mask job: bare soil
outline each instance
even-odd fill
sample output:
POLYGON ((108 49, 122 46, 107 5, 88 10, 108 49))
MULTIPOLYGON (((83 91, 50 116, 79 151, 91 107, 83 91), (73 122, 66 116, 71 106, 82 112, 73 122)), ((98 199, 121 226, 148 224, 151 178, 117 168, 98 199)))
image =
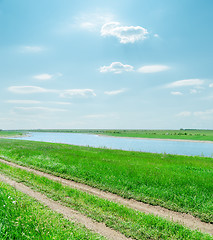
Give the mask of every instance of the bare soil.
POLYGON ((51 209, 61 214, 66 218, 77 223, 83 224, 85 227, 107 238, 107 239, 116 240, 125 240, 132 239, 126 237, 120 233, 108 227, 103 223, 99 223, 89 218, 78 212, 60 204, 59 203, 48 198, 42 194, 34 191, 30 188, 21 183, 16 182, 5 176, 1 174, 0 175, 0 181, 4 182, 14 187, 18 190, 32 197, 51 209))
POLYGON ((203 222, 199 219, 191 215, 183 213, 172 211, 165 208, 159 206, 155 206, 147 204, 137 201, 133 199, 126 199, 122 197, 112 193, 103 191, 99 189, 89 186, 85 184, 79 183, 59 177, 46 173, 27 167, 21 166, 17 164, 0 159, 0 162, 22 169, 32 172, 38 175, 46 177, 52 180, 57 181, 63 184, 97 196, 111 201, 119 203, 133 209, 138 210, 147 214, 153 214, 170 220, 171 221, 178 222, 194 230, 196 229, 213 235, 213 224, 203 222))

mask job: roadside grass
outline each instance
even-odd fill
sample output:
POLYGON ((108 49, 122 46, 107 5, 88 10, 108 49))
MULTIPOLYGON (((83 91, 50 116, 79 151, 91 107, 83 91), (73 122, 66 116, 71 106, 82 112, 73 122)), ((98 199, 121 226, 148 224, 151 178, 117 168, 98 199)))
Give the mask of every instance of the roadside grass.
POLYGON ((75 146, 63 144, 54 144, 50 143, 0 139, 0 157, 5 159, 25 166, 29 166, 36 169, 79 182, 85 183, 92 186, 117 194, 126 198, 133 198, 140 201, 154 205, 158 205, 176 211, 188 213, 200 218, 203 221, 213 223, 213 158, 159 154, 114 150, 75 146))
POLYGON ((44 194, 48 197, 76 210, 93 219, 99 222, 103 222, 108 226, 124 234, 128 237, 136 239, 195 239, 199 240, 204 239, 213 239, 210 235, 191 230, 179 224, 175 223, 169 221, 153 215, 148 215, 121 205, 78 190, 46 178, 11 166, 1 163, 0 164, 0 172, 14 179, 27 185, 35 190, 44 194))
POLYGON ((85 239, 106 239, 96 234, 91 232, 84 227, 73 223, 66 219, 61 215, 53 211, 39 203, 32 198, 16 190, 12 187, 4 183, 0 183, 0 239, 4 240, 9 239, 23 240, 26 239, 44 239, 67 240, 76 239, 80 240, 85 239))
POLYGON ((213 130, 195 129, 190 129, 168 130, 141 130, 135 129, 130 130, 124 129, 113 129, 109 130, 103 129, 51 129, 45 129, 41 130, 33 130, 31 131, 48 132, 56 132, 79 133, 98 134, 111 136, 122 137, 131 137, 146 138, 150 138, 171 139, 177 139, 194 140, 213 141, 213 130))

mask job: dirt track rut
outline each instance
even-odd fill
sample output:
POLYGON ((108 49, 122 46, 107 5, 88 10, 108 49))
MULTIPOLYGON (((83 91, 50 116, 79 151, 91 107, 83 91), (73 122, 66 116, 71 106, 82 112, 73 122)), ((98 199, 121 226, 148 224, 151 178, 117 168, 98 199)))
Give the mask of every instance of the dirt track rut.
POLYGON ((77 223, 83 224, 85 227, 111 240, 130 240, 132 239, 126 237, 120 233, 108 227, 103 223, 98 223, 78 212, 60 204, 59 203, 48 198, 44 195, 40 193, 33 191, 32 189, 21 183, 18 183, 5 176, 1 174, 0 175, 0 181, 4 182, 14 187, 18 190, 32 197, 40 202, 44 205, 61 214, 66 218, 77 223))
POLYGON ((27 167, 21 166, 17 164, 7 161, 0 159, 0 162, 7 164, 11 166, 15 167, 32 172, 38 175, 46 177, 52 180, 60 182, 63 184, 97 196, 111 201, 116 202, 129 207, 133 209, 138 210, 147 214, 153 214, 173 221, 178 222, 192 229, 197 229, 203 232, 209 233, 209 234, 213 235, 213 224, 203 222, 189 214, 181 213, 169 210, 159 206, 155 206, 147 204, 131 199, 126 199, 112 193, 103 191, 99 189, 91 187, 87 185, 69 180, 46 173, 27 167))

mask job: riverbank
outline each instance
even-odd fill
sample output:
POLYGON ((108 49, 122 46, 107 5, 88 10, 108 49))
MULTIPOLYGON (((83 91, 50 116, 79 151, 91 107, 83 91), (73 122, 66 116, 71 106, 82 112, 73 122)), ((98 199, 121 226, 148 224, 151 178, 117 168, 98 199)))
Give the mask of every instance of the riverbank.
POLYGON ((117 136, 109 135, 101 134, 97 134, 98 136, 109 137, 120 138, 133 139, 133 138, 135 139, 150 140, 168 141, 181 142, 191 142, 206 143, 213 143, 213 141, 203 140, 198 140, 182 139, 174 139, 158 138, 153 138, 149 137, 151 138, 139 137, 133 137, 117 136))
POLYGON ((107 191, 111 192, 126 198, 132 198, 139 201, 153 205, 158 205, 171 210, 188 213, 199 218, 203 221, 209 222, 213 222, 212 209, 213 204, 212 200, 213 178, 213 159, 205 157, 195 157, 165 154, 158 154, 128 151, 104 149, 88 147, 73 146, 73 145, 15 140, 0 139, 0 157, 6 160, 36 169, 79 182, 107 191))
POLYGON ((21 137, 24 136, 22 137, 27 136, 23 133, 18 131, 14 131, 8 130, 9 131, 3 130, 1 131, 0 132, 0 138, 6 138, 10 137, 11 138, 21 137))
POLYGON ((30 132, 30 136, 22 137, 15 139, 34 141, 50 142, 55 143, 60 143, 74 145, 83 146, 87 146, 99 148, 118 149, 125 151, 134 151, 156 153, 161 153, 181 155, 209 157, 213 157, 212 143, 204 142, 194 142, 174 141, 176 140, 168 141, 151 139, 151 138, 146 139, 140 138, 118 137, 93 134, 84 133, 56 132, 30 132))
POLYGON ((158 130, 128 129, 42 129, 34 130, 36 129, 32 130, 26 130, 29 131, 36 132, 40 132, 71 133, 84 133, 102 135, 107 136, 126 137, 150 139, 167 139, 188 140, 209 141, 213 141, 213 130, 197 129, 190 129, 168 130, 158 130))

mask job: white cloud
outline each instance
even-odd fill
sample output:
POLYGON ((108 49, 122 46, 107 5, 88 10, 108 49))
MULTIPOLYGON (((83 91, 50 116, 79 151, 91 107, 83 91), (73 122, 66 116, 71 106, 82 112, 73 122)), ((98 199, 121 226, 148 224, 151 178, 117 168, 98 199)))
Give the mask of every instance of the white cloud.
POLYGON ((85 28, 86 29, 91 30, 95 29, 96 25, 95 23, 91 22, 82 22, 80 25, 81 28, 85 28))
POLYGON ((67 111, 66 109, 56 108, 39 107, 15 107, 16 111, 17 110, 28 112, 42 112, 40 111, 45 112, 63 112, 67 111))
MULTIPOLYGON (((114 17, 115 16, 110 13, 108 13, 101 11, 100 9, 92 13, 82 13, 75 17, 74 20, 75 24, 74 25, 83 29, 85 29, 91 31, 99 31, 101 26, 106 23, 109 22, 113 21, 114 17)), ((69 26, 68 30, 70 28, 69 26)))
POLYGON ((213 83, 210 83, 209 86, 211 88, 213 88, 213 83))
POLYGON ((175 116, 182 117, 187 117, 194 116, 194 117, 206 120, 213 119, 213 109, 209 109, 204 111, 199 111, 193 112, 187 111, 181 112, 175 116))
POLYGON ((105 91, 104 94, 109 95, 116 95, 122 93, 126 91, 125 89, 118 89, 120 90, 109 91, 105 91))
POLYGON ((152 73, 165 71, 169 69, 169 67, 165 65, 146 65, 148 66, 144 66, 138 69, 138 72, 145 73, 152 73))
POLYGON ((18 104, 40 104, 41 102, 40 101, 32 100, 10 100, 6 101, 7 103, 18 104))
POLYGON ((107 116, 108 115, 100 114, 94 114, 90 115, 87 115, 83 117, 86 118, 91 119, 100 118, 106 118, 107 116))
POLYGON ((40 46, 22 46, 21 49, 22 52, 31 53, 38 53, 44 51, 44 48, 40 46))
POLYGON ((69 102, 64 102, 52 101, 48 101, 47 103, 61 105, 71 105, 71 103, 69 102))
POLYGON ((87 97, 96 96, 95 92, 93 91, 95 90, 89 89, 67 89, 69 90, 64 90, 60 95, 60 97, 67 98, 77 97, 78 96, 83 97, 87 97))
POLYGON ((55 92, 56 90, 47 89, 35 86, 12 86, 8 88, 9 91, 14 93, 25 94, 38 93, 51 92, 55 92))
POLYGON ((194 116, 199 117, 203 119, 208 119, 213 118, 213 109, 207 109, 209 110, 201 111, 194 112, 194 116))
POLYGON ((158 34, 154 34, 154 37, 159 38, 159 35, 158 34))
POLYGON ((196 89, 190 89, 190 94, 194 94, 198 93, 198 90, 196 89))
POLYGON ((6 103, 17 104, 44 104, 48 103, 47 104, 65 105, 69 105, 72 103, 68 102, 54 101, 46 101, 48 102, 43 101, 29 100, 9 100, 5 101, 6 103))
POLYGON ((123 26, 118 22, 108 22, 103 25, 101 29, 101 35, 104 36, 113 36, 118 38, 121 44, 122 43, 133 43, 137 41, 146 39, 146 35, 148 34, 148 31, 144 28, 140 26, 123 26))
POLYGON ((107 113, 105 114, 91 114, 83 116, 83 118, 94 120, 92 119, 104 119, 102 118, 111 119, 118 119, 119 117, 117 113, 107 113))
POLYGON ((192 113, 188 111, 184 111, 179 113, 175 116, 182 117, 188 117, 192 115, 192 113))
POLYGON ((200 87, 204 82, 203 80, 199 79, 188 79, 184 80, 181 80, 173 82, 165 86, 168 88, 184 87, 189 86, 200 87))
POLYGON ((100 67, 100 72, 104 73, 107 72, 111 72, 119 74, 120 73, 124 72, 128 72, 133 71, 134 67, 133 69, 133 66, 129 65, 125 65, 119 62, 112 62, 111 65, 107 66, 100 67))
MULTIPOLYGON (((79 97, 85 97, 96 96, 94 90, 90 89, 70 89, 64 90, 46 89, 41 87, 33 86, 12 86, 8 88, 8 90, 14 93, 23 94, 42 93, 58 93, 60 97, 66 98, 79 97)), ((56 100, 55 104, 62 104, 66 105, 71 103, 63 102, 57 102, 56 100)), ((50 100, 49 103, 51 103, 50 100)), ((54 103, 53 101, 52 103, 54 103)))
POLYGON ((47 74, 46 73, 42 74, 33 76, 34 79, 43 80, 48 80, 52 79, 53 75, 47 74))
POLYGON ((43 81, 48 80, 54 79, 60 77, 64 75, 62 73, 50 74, 44 73, 42 74, 34 75, 33 77, 34 79, 43 81))
POLYGON ((171 92, 172 95, 183 95, 183 93, 181 92, 176 91, 178 92, 171 92))

